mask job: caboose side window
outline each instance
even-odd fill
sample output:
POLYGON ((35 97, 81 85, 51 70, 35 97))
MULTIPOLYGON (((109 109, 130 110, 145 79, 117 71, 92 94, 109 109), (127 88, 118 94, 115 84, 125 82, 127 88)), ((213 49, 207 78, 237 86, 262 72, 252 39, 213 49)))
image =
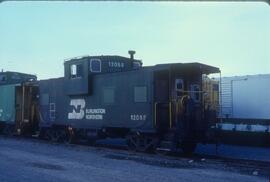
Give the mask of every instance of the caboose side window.
POLYGON ((145 86, 135 86, 134 89, 134 101, 137 102, 147 102, 147 87, 145 86))
POLYGON ((75 77, 77 73, 77 66, 75 65, 71 65, 70 67, 71 77, 75 77))

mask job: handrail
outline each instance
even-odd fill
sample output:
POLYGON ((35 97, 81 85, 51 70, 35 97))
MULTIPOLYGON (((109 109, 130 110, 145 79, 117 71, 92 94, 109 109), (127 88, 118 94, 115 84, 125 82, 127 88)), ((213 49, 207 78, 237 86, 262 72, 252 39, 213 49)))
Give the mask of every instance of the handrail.
POLYGON ((177 92, 191 93, 205 93, 205 91, 190 91, 186 90, 182 90, 177 92))
POLYGON ((169 102, 169 116, 170 128, 172 128, 172 104, 173 103, 169 102))
POLYGON ((156 127, 157 123, 156 118, 157 120, 156 116, 156 112, 157 102, 155 102, 154 109, 154 123, 156 127))

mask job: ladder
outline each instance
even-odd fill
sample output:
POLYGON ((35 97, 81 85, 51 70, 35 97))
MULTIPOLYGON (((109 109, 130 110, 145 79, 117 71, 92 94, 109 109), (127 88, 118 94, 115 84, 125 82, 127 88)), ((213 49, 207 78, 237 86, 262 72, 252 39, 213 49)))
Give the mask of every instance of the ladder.
POLYGON ((222 79, 220 85, 220 106, 219 117, 233 117, 233 89, 232 80, 228 79, 222 79))

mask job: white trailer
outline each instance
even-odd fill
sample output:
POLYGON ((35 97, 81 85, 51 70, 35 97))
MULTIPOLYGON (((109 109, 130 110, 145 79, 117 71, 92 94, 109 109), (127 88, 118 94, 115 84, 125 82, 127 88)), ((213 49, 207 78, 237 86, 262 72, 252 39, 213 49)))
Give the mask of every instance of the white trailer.
POLYGON ((219 104, 220 102, 219 112, 220 122, 216 124, 218 129, 219 128, 222 134, 221 135, 227 143, 232 143, 270 146, 270 74, 260 74, 258 75, 237 76, 229 77, 222 77, 220 84, 220 93, 219 104))
POLYGON ((270 74, 262 74, 260 75, 234 76, 232 77, 222 77, 220 86, 221 90, 220 99, 220 117, 225 118, 232 118, 255 119, 270 119, 270 74))

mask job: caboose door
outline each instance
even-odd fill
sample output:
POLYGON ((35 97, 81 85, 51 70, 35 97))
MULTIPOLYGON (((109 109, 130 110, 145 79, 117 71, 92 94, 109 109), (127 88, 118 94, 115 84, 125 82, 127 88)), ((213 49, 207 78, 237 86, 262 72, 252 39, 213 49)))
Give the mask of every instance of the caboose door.
POLYGON ((164 70, 160 71, 156 71, 154 74, 154 113, 155 127, 159 130, 163 131, 168 129, 170 125, 170 108, 169 95, 170 91, 169 80, 169 70, 164 70))

